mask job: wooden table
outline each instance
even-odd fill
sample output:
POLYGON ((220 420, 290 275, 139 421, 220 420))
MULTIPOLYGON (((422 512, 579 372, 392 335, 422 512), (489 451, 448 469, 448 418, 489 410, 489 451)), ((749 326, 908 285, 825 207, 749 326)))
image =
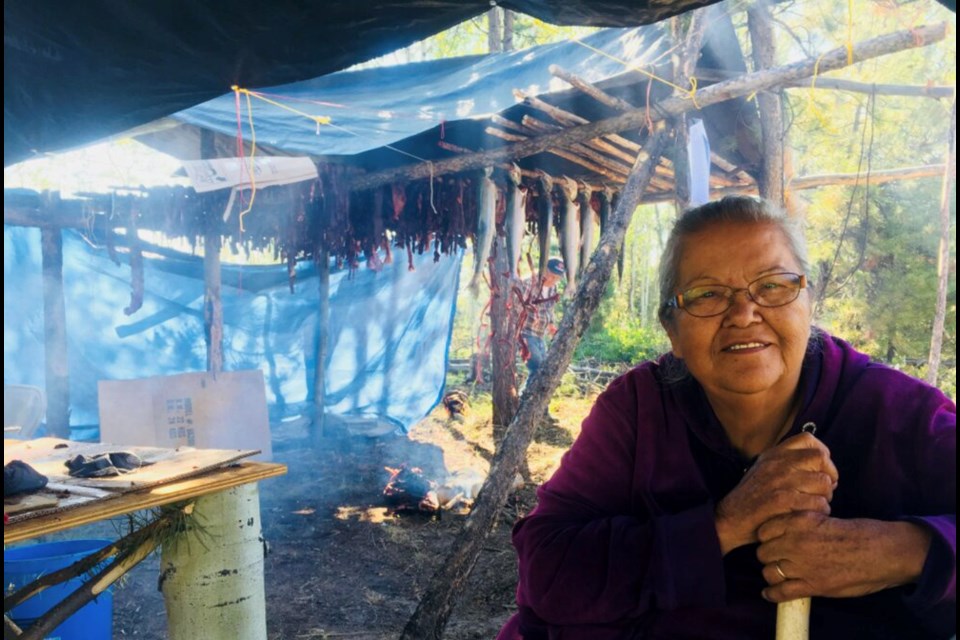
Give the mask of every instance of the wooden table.
POLYGON ((225 490, 242 485, 285 474, 288 468, 283 464, 256 462, 243 462, 232 466, 209 471, 200 476, 143 490, 126 493, 75 507, 65 511, 39 515, 33 518, 4 525, 4 545, 22 541, 142 510, 191 499, 225 490))
MULTIPOLYGON (((263 576, 263 547, 257 482, 285 474, 287 469, 282 463, 238 462, 204 471, 186 478, 126 491, 53 512, 39 512, 4 525, 4 544, 27 540, 134 512, 166 505, 192 503, 193 519, 187 520, 186 529, 162 543, 161 571, 164 575, 163 590, 168 617, 168 638, 175 640, 194 640, 198 638, 240 640, 266 640, 266 624, 263 576)), ((131 561, 139 562, 156 546, 151 547, 131 561)))

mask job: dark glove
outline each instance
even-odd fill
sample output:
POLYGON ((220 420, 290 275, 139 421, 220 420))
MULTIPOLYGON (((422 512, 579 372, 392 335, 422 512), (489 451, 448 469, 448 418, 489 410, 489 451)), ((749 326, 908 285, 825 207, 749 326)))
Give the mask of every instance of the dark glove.
POLYGON ((13 460, 4 466, 4 497, 20 493, 34 492, 39 490, 46 486, 48 481, 47 477, 41 474, 25 462, 18 460, 13 460))
POLYGON ((128 452, 113 452, 100 454, 94 456, 78 455, 68 460, 64 463, 69 470, 69 475, 82 478, 107 477, 114 476, 135 471, 142 466, 142 460, 135 454, 128 452))

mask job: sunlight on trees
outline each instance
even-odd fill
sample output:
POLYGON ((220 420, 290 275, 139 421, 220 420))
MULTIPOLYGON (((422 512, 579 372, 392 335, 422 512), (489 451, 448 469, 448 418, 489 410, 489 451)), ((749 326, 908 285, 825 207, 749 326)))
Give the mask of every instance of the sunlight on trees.
MULTIPOLYGON (((862 178, 855 186, 833 186, 792 193, 806 223, 815 273, 809 274, 822 290, 816 322, 882 361, 923 377, 937 292, 937 253, 939 232, 940 178, 923 178, 872 185, 869 175, 876 170, 943 163, 947 144, 950 104, 948 100, 806 88, 783 90, 784 119, 796 177, 828 173, 858 173, 862 178)), ((933 0, 903 2, 856 0, 852 6, 827 0, 796 1, 773 4, 778 63, 786 63, 905 27, 948 21, 951 37, 938 45, 859 63, 828 76, 866 83, 953 87, 956 82, 956 16, 933 0)), ((668 346, 656 319, 657 291, 656 268, 663 237, 677 211, 670 205, 640 206, 627 233, 622 280, 615 273, 607 296, 577 352, 577 357, 623 366, 654 355, 668 346)), ((19 164, 4 170, 5 186, 74 192, 107 190, 111 187, 187 183, 172 176, 180 163, 131 140, 121 140, 19 164)), ((483 54, 488 50, 487 19, 482 16, 359 67, 379 66, 454 56, 483 54)), ((956 378, 955 238, 950 248, 948 300, 939 386, 955 398, 956 378)), ((587 27, 558 27, 516 14, 512 39, 516 49, 582 36, 595 30, 587 27)), ((453 355, 473 352, 480 309, 462 299, 461 314, 475 319, 459 321, 453 345, 453 355)), ((729 1, 718 6, 732 13, 747 60, 751 57, 743 5, 729 1)), ((951 225, 955 227, 955 194, 951 206, 951 225)))

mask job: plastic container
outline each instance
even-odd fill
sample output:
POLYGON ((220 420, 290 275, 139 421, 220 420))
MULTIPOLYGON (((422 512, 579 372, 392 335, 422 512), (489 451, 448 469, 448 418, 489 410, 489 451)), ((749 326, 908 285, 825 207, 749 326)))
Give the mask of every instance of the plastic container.
MULTIPOLYGON (((66 567, 109 544, 110 540, 89 539, 85 540, 68 540, 15 547, 4 550, 4 585, 6 596, 41 576, 66 567)), ((108 589, 75 613, 44 638, 48 640, 112 640, 112 589, 108 589)), ((88 579, 85 574, 48 588, 40 592, 13 609, 9 615, 20 628, 26 630, 40 617, 78 588, 88 579)))

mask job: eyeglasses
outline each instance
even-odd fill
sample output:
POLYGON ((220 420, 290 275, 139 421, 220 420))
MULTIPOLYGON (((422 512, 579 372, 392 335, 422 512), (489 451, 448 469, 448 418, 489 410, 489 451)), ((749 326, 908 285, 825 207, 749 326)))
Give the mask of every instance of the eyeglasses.
POLYGON ((681 292, 666 302, 667 307, 682 309, 692 316, 705 318, 720 315, 732 307, 737 293, 744 290, 754 303, 762 307, 772 308, 786 305, 796 300, 801 290, 807 286, 806 275, 788 272, 766 275, 753 281, 745 288, 736 288, 723 285, 706 285, 694 287, 681 292))

